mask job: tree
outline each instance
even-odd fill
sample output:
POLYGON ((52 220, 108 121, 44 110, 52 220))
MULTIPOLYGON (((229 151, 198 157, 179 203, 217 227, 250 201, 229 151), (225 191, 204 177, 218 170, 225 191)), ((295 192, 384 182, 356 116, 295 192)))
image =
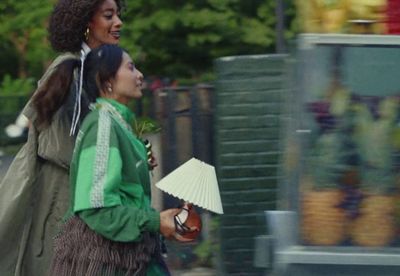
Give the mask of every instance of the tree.
MULTIPOLYGON (((203 76, 211 73, 214 59, 222 56, 271 53, 275 51, 275 5, 275 0, 177 0, 173 1, 157 0, 136 0, 127 2, 127 9, 123 14, 124 23, 122 40, 121 44, 133 55, 143 71, 154 75, 197 80, 203 76)), ((48 63, 55 55, 51 48, 47 39, 47 22, 53 5, 57 0, 44 1, 40 0, 0 0, 0 48, 2 57, 6 55, 7 63, 15 61, 18 65, 17 75, 21 77, 32 76, 36 78, 40 77, 48 63)), ((287 25, 286 38, 293 37, 295 8, 292 0, 282 0, 286 3, 287 19, 287 25)), ((1 76, 6 72, 0 71, 1 76)))
POLYGON ((9 41, 13 46, 17 53, 18 73, 18 77, 23 78, 27 77, 28 73, 28 64, 39 62, 49 58, 50 49, 49 44, 46 39, 47 33, 46 29, 48 16, 52 8, 52 1, 32 0, 26 1, 2 0, 0 3, 0 38, 4 41, 9 41))
POLYGON ((152 0, 137 0, 129 3, 124 18, 124 36, 122 42, 123 46, 129 50, 144 71, 159 75, 177 76, 191 78, 197 78, 206 72, 212 71, 212 63, 215 58, 229 55, 262 54, 274 51, 275 35, 275 1, 257 0, 201 0, 174 1, 152 0))

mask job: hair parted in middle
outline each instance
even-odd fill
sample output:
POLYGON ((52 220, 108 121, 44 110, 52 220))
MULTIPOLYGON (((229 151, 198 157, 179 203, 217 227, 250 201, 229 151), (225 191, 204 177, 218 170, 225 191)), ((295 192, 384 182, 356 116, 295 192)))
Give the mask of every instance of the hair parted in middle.
MULTIPOLYGON (((85 38, 85 32, 91 19, 95 13, 97 9, 105 0, 59 0, 55 6, 50 17, 48 30, 50 43, 53 49, 59 52, 77 52, 81 49, 81 45, 85 38)), ((124 6, 124 0, 114 0, 120 12, 124 6)))

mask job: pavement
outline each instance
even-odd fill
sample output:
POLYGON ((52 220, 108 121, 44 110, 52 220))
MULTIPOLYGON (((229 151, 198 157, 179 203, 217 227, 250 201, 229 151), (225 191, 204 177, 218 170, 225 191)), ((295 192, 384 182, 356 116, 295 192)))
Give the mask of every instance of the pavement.
POLYGON ((186 270, 171 270, 171 272, 172 276, 216 276, 218 275, 216 271, 216 270, 209 268, 197 267, 192 269, 186 270))

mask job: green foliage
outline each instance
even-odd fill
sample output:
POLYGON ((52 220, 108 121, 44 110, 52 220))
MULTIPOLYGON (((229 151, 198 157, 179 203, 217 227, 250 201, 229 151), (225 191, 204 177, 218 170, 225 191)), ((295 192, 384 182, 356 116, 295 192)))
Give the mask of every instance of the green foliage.
POLYGON ((199 265, 208 267, 212 267, 216 252, 219 252, 220 248, 217 237, 217 231, 219 227, 220 223, 219 218, 214 216, 211 220, 210 229, 210 237, 208 240, 204 240, 202 241, 195 247, 194 252, 197 257, 198 266, 199 265))
POLYGON ((313 148, 310 152, 311 153, 310 160, 310 167, 311 173, 314 177, 315 181, 315 188, 323 189, 324 188, 335 188, 338 180, 348 167, 345 160, 349 153, 348 149, 345 149, 343 145, 346 137, 343 133, 335 132, 322 134, 318 137, 313 148))
POLYGON ((211 242, 213 241, 207 240, 205 240, 198 244, 194 250, 194 252, 196 255, 200 264, 207 266, 211 266, 211 262, 215 248, 213 249, 216 245, 211 242))
POLYGON ((4 75, 9 74, 13 76, 16 76, 18 72, 17 67, 18 66, 11 66, 9 65, 14 64, 17 59, 17 54, 15 49, 11 43, 9 41, 3 40, 0 37, 0 81, 4 75))
POLYGON ((216 76, 214 72, 210 71, 211 72, 206 72, 197 77, 187 78, 178 78, 177 81, 181 86, 195 86, 195 85, 204 83, 208 84, 212 83, 216 80, 216 76))
POLYGON ((50 14, 54 0, 50 1, 33 0, 25 1, 3 0, 0 3, 0 39, 11 43, 18 54, 14 63, 18 69, 18 74, 21 78, 33 73, 37 78, 42 74, 43 70, 42 66, 36 67, 34 72, 31 72, 29 65, 42 64, 53 56, 46 38, 47 34, 46 28, 48 16, 50 14))
POLYGON ((399 104, 396 98, 388 97, 380 100, 378 110, 380 117, 375 119, 367 105, 363 103, 355 104, 353 108, 355 112, 355 126, 353 135, 357 145, 361 162, 362 182, 362 189, 369 191, 374 191, 380 193, 387 193, 394 187, 395 179, 395 161, 393 152, 396 150, 393 140, 394 135, 396 135, 397 125, 396 121, 398 117, 398 110, 399 104))
MULTIPOLYGON (((3 115, 2 116, 4 117, 4 114, 8 114, 13 117, 16 117, 16 114, 20 112, 21 108, 23 107, 27 100, 28 95, 33 91, 34 87, 34 82, 32 78, 24 79, 12 79, 10 75, 5 75, 2 82, 0 86, 0 111, 3 115)), ((3 120, 6 118, 1 118, 3 120)))
POLYGON ((291 0, 284 0, 285 10, 285 24, 286 22, 285 37, 288 41, 289 40, 293 39, 300 31, 299 23, 298 20, 297 11, 295 3, 295 1, 291 0))
POLYGON ((146 117, 140 117, 134 121, 134 126, 133 128, 136 135, 140 138, 142 138, 144 134, 151 133, 156 133, 161 131, 161 128, 158 123, 154 120, 150 118, 146 117))
MULTIPOLYGON (((145 75, 154 75, 185 79, 208 79, 213 69, 213 59, 223 56, 253 54, 259 54, 273 52, 275 48, 275 1, 253 0, 242 1, 238 0, 178 0, 174 1, 152 0, 127 1, 126 10, 123 14, 123 34, 121 43, 134 57, 145 75)), ((49 61, 53 59, 55 54, 51 49, 47 38, 47 22, 53 5, 57 0, 44 1, 40 0, 1 0, 0 8, 0 51, 7 54, 7 64, 13 64, 11 71, 0 71, 0 79, 5 72, 15 76, 31 76, 37 79, 41 76, 49 61)), ((292 0, 284 0, 286 13, 286 25, 289 26, 285 34, 286 39, 292 38, 296 32, 294 21, 295 17, 295 7, 292 0)))
POLYGON ((351 95, 349 91, 341 87, 335 87, 328 100, 329 106, 328 110, 324 112, 319 111, 317 118, 322 115, 331 118, 331 127, 327 127, 329 122, 321 121, 317 123, 317 135, 313 137, 313 146, 309 152, 310 156, 309 173, 314 177, 315 183, 315 188, 320 189, 337 187, 337 183, 345 173, 351 165, 349 162, 356 154, 352 137, 347 134, 351 128, 351 120, 352 116, 350 103, 351 95))
POLYGON ((19 79, 13 79, 9 74, 5 75, 0 86, 0 95, 19 95, 21 96, 26 95, 34 91, 34 82, 33 78, 19 79))
MULTIPOLYGON (((275 1, 250 0, 246 1, 233 0, 173 1, 148 1, 140 0, 128 3, 127 12, 124 17, 125 25, 124 36, 121 44, 130 51, 144 73, 148 72, 155 75, 166 75, 176 78, 200 78, 204 74, 208 74, 212 69, 212 61, 216 58, 221 56, 265 53, 274 51, 275 31, 275 1)), ((287 0, 288 20, 293 19, 294 4, 287 0)))

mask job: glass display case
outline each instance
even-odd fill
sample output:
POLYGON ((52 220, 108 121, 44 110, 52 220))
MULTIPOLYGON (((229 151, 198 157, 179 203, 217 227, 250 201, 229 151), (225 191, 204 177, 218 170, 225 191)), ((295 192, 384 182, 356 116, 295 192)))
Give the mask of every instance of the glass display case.
POLYGON ((400 34, 400 0, 309 0, 305 1, 301 0, 296 0, 299 26, 301 32, 310 33, 335 33, 358 34, 400 34))
POLYGON ((314 246, 343 246, 396 247, 400 245, 400 75, 400 37, 384 35, 340 35, 306 34, 299 37, 298 71, 295 96, 290 99, 292 108, 292 121, 288 148, 292 150, 285 163, 291 165, 288 170, 291 181, 292 199, 299 216, 300 244, 314 246))

